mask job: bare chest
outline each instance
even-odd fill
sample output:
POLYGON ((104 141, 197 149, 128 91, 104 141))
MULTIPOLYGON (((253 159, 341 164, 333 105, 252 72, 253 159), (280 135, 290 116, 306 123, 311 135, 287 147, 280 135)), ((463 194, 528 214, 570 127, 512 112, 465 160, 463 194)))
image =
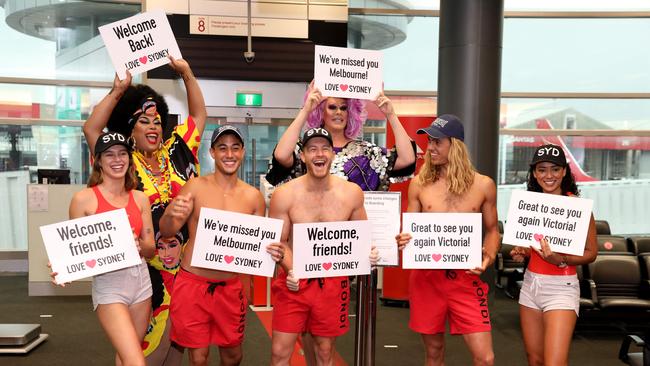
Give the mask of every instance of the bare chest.
POLYGON ((289 215, 293 223, 321 222, 340 221, 348 220, 352 214, 352 207, 345 199, 339 195, 334 193, 330 193, 323 195, 304 193, 298 194, 294 197, 294 203, 289 211, 289 215))
POLYGON ((438 185, 431 185, 420 191, 420 201, 422 212, 451 212, 468 213, 481 212, 482 206, 486 195, 474 186, 463 195, 455 195, 448 192, 446 186, 438 185))

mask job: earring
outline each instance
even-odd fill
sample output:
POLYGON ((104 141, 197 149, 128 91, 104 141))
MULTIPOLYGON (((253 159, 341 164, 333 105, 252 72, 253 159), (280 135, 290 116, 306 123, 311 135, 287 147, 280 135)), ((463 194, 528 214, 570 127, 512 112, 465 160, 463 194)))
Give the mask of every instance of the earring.
POLYGON ((136 141, 132 134, 127 140, 128 143, 135 152, 136 149, 136 141))

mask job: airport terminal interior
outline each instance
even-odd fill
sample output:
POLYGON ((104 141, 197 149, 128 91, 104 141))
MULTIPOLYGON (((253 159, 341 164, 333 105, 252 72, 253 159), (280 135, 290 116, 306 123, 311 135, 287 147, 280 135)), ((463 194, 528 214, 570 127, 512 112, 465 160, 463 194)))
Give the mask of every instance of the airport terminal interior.
MULTIPOLYGON (((89 279, 76 281, 62 289, 51 284, 40 226, 67 220, 70 197, 86 185, 92 168, 91 155, 81 128, 95 106, 112 88, 116 70, 97 28, 146 11, 164 10, 184 59, 188 60, 203 92, 208 116, 198 152, 201 175, 213 174, 215 167, 209 151, 211 134, 219 125, 230 124, 241 129, 246 149, 238 176, 261 191, 268 200, 273 188, 265 178, 275 146, 301 108, 308 85, 314 77, 314 47, 319 45, 381 51, 383 59, 383 86, 407 132, 417 145, 418 168, 428 140, 414 131, 430 124, 438 114, 454 112, 464 119, 468 148, 478 171, 493 178, 497 186, 497 210, 502 235, 512 192, 525 189, 530 158, 538 145, 550 143, 563 147, 582 197, 593 200, 599 255, 593 263, 577 268, 580 281, 580 313, 571 346, 570 365, 604 365, 633 364, 647 352, 646 365, 650 365, 650 348, 640 341, 650 338, 650 224, 648 220, 650 193, 650 2, 646 0, 318 0, 0 0, 0 275, 0 365, 111 365, 115 354, 92 309, 89 279), (463 53, 448 45, 464 37, 494 40, 463 53), (34 324, 29 341, 14 343, 11 337, 26 330, 2 325, 34 324)), ((423 365, 425 352, 419 335, 409 329, 408 272, 396 266, 378 269, 378 292, 373 359, 363 365, 423 365)), ((518 298, 525 266, 509 257, 513 246, 503 242, 494 264, 482 277, 490 287, 489 302, 496 365, 527 365, 519 318, 518 298)), ((270 280, 260 276, 241 275, 250 306, 247 312, 243 365, 266 365, 271 357, 271 315, 270 280)), ((166 65, 134 76, 133 83, 147 83, 167 99, 170 121, 181 123, 189 116, 183 82, 166 65)), ((396 140, 384 114, 369 100, 362 139, 390 148, 396 140)), ((337 341, 336 365, 355 365, 355 296, 353 290, 349 332, 337 341)), ((461 337, 446 335, 445 365, 471 365, 471 356, 461 337)), ((408 181, 391 185, 405 203, 408 181)), ((302 349, 297 345, 291 365, 305 365, 302 349)), ((211 349, 211 364, 218 364, 218 351, 211 349)), ((186 352, 182 365, 190 365, 186 352)))

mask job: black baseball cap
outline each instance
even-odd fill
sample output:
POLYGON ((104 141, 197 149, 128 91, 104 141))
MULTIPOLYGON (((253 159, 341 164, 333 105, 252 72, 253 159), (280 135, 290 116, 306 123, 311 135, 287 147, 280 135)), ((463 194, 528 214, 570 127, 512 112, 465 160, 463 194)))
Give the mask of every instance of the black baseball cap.
POLYGON ((417 134, 426 134, 433 138, 439 138, 452 137, 464 141, 464 128, 460 120, 457 116, 450 114, 443 114, 436 118, 429 127, 417 130, 417 134))
POLYGON ((219 137, 223 135, 223 134, 230 133, 238 137, 241 142, 242 146, 244 145, 244 141, 242 132, 236 127, 232 125, 221 125, 216 129, 214 130, 211 138, 211 142, 210 146, 212 147, 219 137))
POLYGON ((129 152, 133 149, 125 136, 119 133, 115 132, 107 132, 101 134, 96 141, 94 154, 98 155, 105 151, 111 147, 117 145, 121 145, 126 147, 129 152))
POLYGON ((311 139, 317 137, 321 137, 325 138, 333 147, 333 141, 331 135, 326 129, 318 127, 319 128, 313 128, 309 129, 304 133, 301 141, 303 149, 307 142, 311 139))
POLYGON ((567 166, 567 160, 565 154, 563 150, 560 146, 552 144, 547 144, 538 147, 535 151, 530 166, 534 166, 538 163, 543 162, 550 162, 556 165, 561 166, 567 166))

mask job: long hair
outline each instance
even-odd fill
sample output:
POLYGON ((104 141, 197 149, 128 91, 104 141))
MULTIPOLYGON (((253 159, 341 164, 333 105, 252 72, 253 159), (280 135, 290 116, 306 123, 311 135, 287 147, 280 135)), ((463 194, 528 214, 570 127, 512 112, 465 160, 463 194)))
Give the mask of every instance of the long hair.
MULTIPOLYGON (((475 173, 475 169, 469 158, 469 154, 465 144, 461 141, 455 138, 450 138, 451 143, 448 156, 447 170, 446 179, 448 183, 448 191, 453 194, 457 195, 461 195, 468 191, 473 184, 475 173)), ((441 171, 440 167, 433 164, 429 152, 424 155, 424 162, 417 175, 418 183, 423 186, 427 184, 435 182, 439 179, 439 175, 441 171)))
MULTIPOLYGON (((160 115, 163 132, 167 132, 167 125, 169 109, 163 97, 153 89, 147 85, 141 84, 131 85, 127 88, 124 94, 119 100, 112 112, 107 123, 107 127, 109 131, 118 132, 127 137, 131 135, 134 125, 128 123, 134 112, 141 107, 139 104, 143 99, 149 96, 153 97, 156 104, 157 111, 160 115)), ((163 140, 169 138, 169 136, 163 136, 163 140)))
MULTIPOLYGON (((103 181, 103 174, 102 167, 100 161, 101 153, 95 156, 94 159, 91 174, 88 180, 87 187, 92 187, 101 184, 103 181)), ((126 174, 124 178, 124 186, 126 191, 128 191, 136 189, 138 181, 136 175, 135 167, 132 155, 133 154, 129 153, 129 166, 127 170, 126 174)))
MULTIPOLYGON (((566 195, 569 193, 575 196, 579 196, 580 192, 576 184, 574 175, 571 170, 570 165, 566 165, 566 173, 563 178, 560 186, 562 191, 562 195, 566 195)), ((542 187, 539 184, 533 173, 536 165, 532 165, 534 166, 530 166, 527 176, 527 190, 530 191, 542 193, 543 191, 542 187)))
MULTIPOLYGON (((347 98, 341 98, 346 100, 348 109, 348 118, 344 132, 345 137, 349 139, 356 139, 361 134, 363 125, 367 118, 367 112, 365 106, 365 101, 359 99, 347 98)), ((326 108, 327 97, 308 115, 306 126, 307 124, 307 129, 323 127, 323 120, 324 108, 326 108)), ((307 96, 305 93, 305 100, 307 96)))

